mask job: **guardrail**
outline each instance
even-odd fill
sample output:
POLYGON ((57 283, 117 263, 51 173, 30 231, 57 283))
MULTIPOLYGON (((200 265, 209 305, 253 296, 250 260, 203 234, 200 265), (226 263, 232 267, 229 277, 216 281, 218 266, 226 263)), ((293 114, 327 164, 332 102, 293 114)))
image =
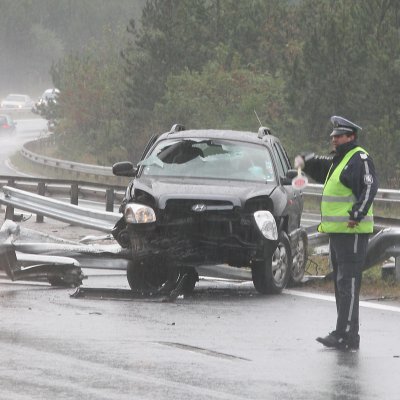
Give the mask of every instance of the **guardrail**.
POLYGON ((66 170, 70 172, 78 172, 91 175, 113 177, 112 167, 84 164, 70 161, 60 160, 58 159, 40 155, 29 150, 24 147, 20 150, 21 155, 33 162, 46 166, 52 166, 50 167, 66 170))
MULTIPOLYGON (((60 195, 69 197, 70 204, 78 205, 80 200, 84 199, 95 200, 103 200, 105 204, 105 211, 113 213, 115 202, 121 203, 125 192, 126 186, 102 184, 83 181, 75 181, 60 179, 23 177, 9 176, 0 176, 0 186, 3 187, 7 186, 26 191, 35 193, 42 196, 56 196, 60 195)), ((14 219, 14 206, 8 205, 6 211, 6 219, 14 219)), ((36 222, 43 222, 43 214, 37 213, 36 222)))
POLYGON ((3 186, 3 193, 0 194, 0 203, 12 208, 16 206, 20 209, 65 222, 110 233, 116 222, 120 219, 121 215, 117 213, 105 211, 98 211, 82 207, 32 193, 11 187, 7 186, 3 186))

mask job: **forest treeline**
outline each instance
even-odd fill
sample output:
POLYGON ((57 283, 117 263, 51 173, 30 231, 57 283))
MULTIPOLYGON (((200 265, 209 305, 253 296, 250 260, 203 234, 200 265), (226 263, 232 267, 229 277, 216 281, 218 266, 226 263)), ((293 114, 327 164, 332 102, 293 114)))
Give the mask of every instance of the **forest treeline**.
MULTIPOLYGON (((84 42, 79 51, 73 46, 50 67, 53 84, 61 90, 56 111, 58 124, 55 129, 62 151, 79 160, 107 165, 123 159, 138 160, 144 143, 153 133, 166 131, 176 122, 191 128, 224 128, 257 131, 258 123, 256 116, 282 140, 292 157, 298 152, 307 150, 323 153, 329 152, 330 115, 341 115, 362 126, 359 143, 366 146, 376 163, 382 187, 398 188, 400 180, 400 36, 400 1, 393 0, 147 0, 141 10, 141 15, 133 15, 123 30, 119 24, 103 24, 106 19, 98 17, 98 38, 84 42)), ((82 1, 82 4, 105 3, 98 0, 82 1)), ((68 4, 67 0, 56 3, 68 4)))

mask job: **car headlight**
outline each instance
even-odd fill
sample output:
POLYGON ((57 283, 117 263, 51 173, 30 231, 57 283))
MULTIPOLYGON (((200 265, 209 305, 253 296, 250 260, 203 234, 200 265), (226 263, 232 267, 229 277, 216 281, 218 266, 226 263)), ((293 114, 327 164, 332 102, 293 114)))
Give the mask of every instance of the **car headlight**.
POLYGON ((273 216, 269 211, 262 210, 254 212, 254 218, 258 228, 265 238, 271 240, 278 240, 278 233, 276 224, 275 220, 273 216))
POLYGON ((152 208, 145 205, 133 203, 128 203, 125 208, 124 213, 125 222, 133 224, 152 223, 156 221, 156 216, 154 211, 152 208))

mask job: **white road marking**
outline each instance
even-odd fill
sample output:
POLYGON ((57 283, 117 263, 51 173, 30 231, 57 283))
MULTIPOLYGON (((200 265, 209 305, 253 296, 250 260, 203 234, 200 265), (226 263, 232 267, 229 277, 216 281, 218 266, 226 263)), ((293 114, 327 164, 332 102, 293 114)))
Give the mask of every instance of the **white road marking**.
MULTIPOLYGON (((320 300, 335 302, 335 297, 331 295, 324 295, 306 292, 297 291, 295 290, 285 289, 282 293, 296 296, 310 298, 320 300)), ((373 309, 381 310, 385 311, 400 312, 400 307, 380 304, 364 301, 360 301, 360 307, 363 307, 373 309)))

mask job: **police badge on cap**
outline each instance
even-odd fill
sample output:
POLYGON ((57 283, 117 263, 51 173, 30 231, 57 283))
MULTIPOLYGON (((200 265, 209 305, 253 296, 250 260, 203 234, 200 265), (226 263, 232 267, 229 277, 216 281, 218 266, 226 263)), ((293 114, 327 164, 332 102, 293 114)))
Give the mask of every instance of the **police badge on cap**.
POLYGON ((333 130, 330 136, 336 136, 346 134, 354 133, 356 134, 359 130, 363 130, 362 129, 361 127, 346 119, 342 117, 338 116, 332 116, 331 119, 330 119, 333 125, 333 130))

